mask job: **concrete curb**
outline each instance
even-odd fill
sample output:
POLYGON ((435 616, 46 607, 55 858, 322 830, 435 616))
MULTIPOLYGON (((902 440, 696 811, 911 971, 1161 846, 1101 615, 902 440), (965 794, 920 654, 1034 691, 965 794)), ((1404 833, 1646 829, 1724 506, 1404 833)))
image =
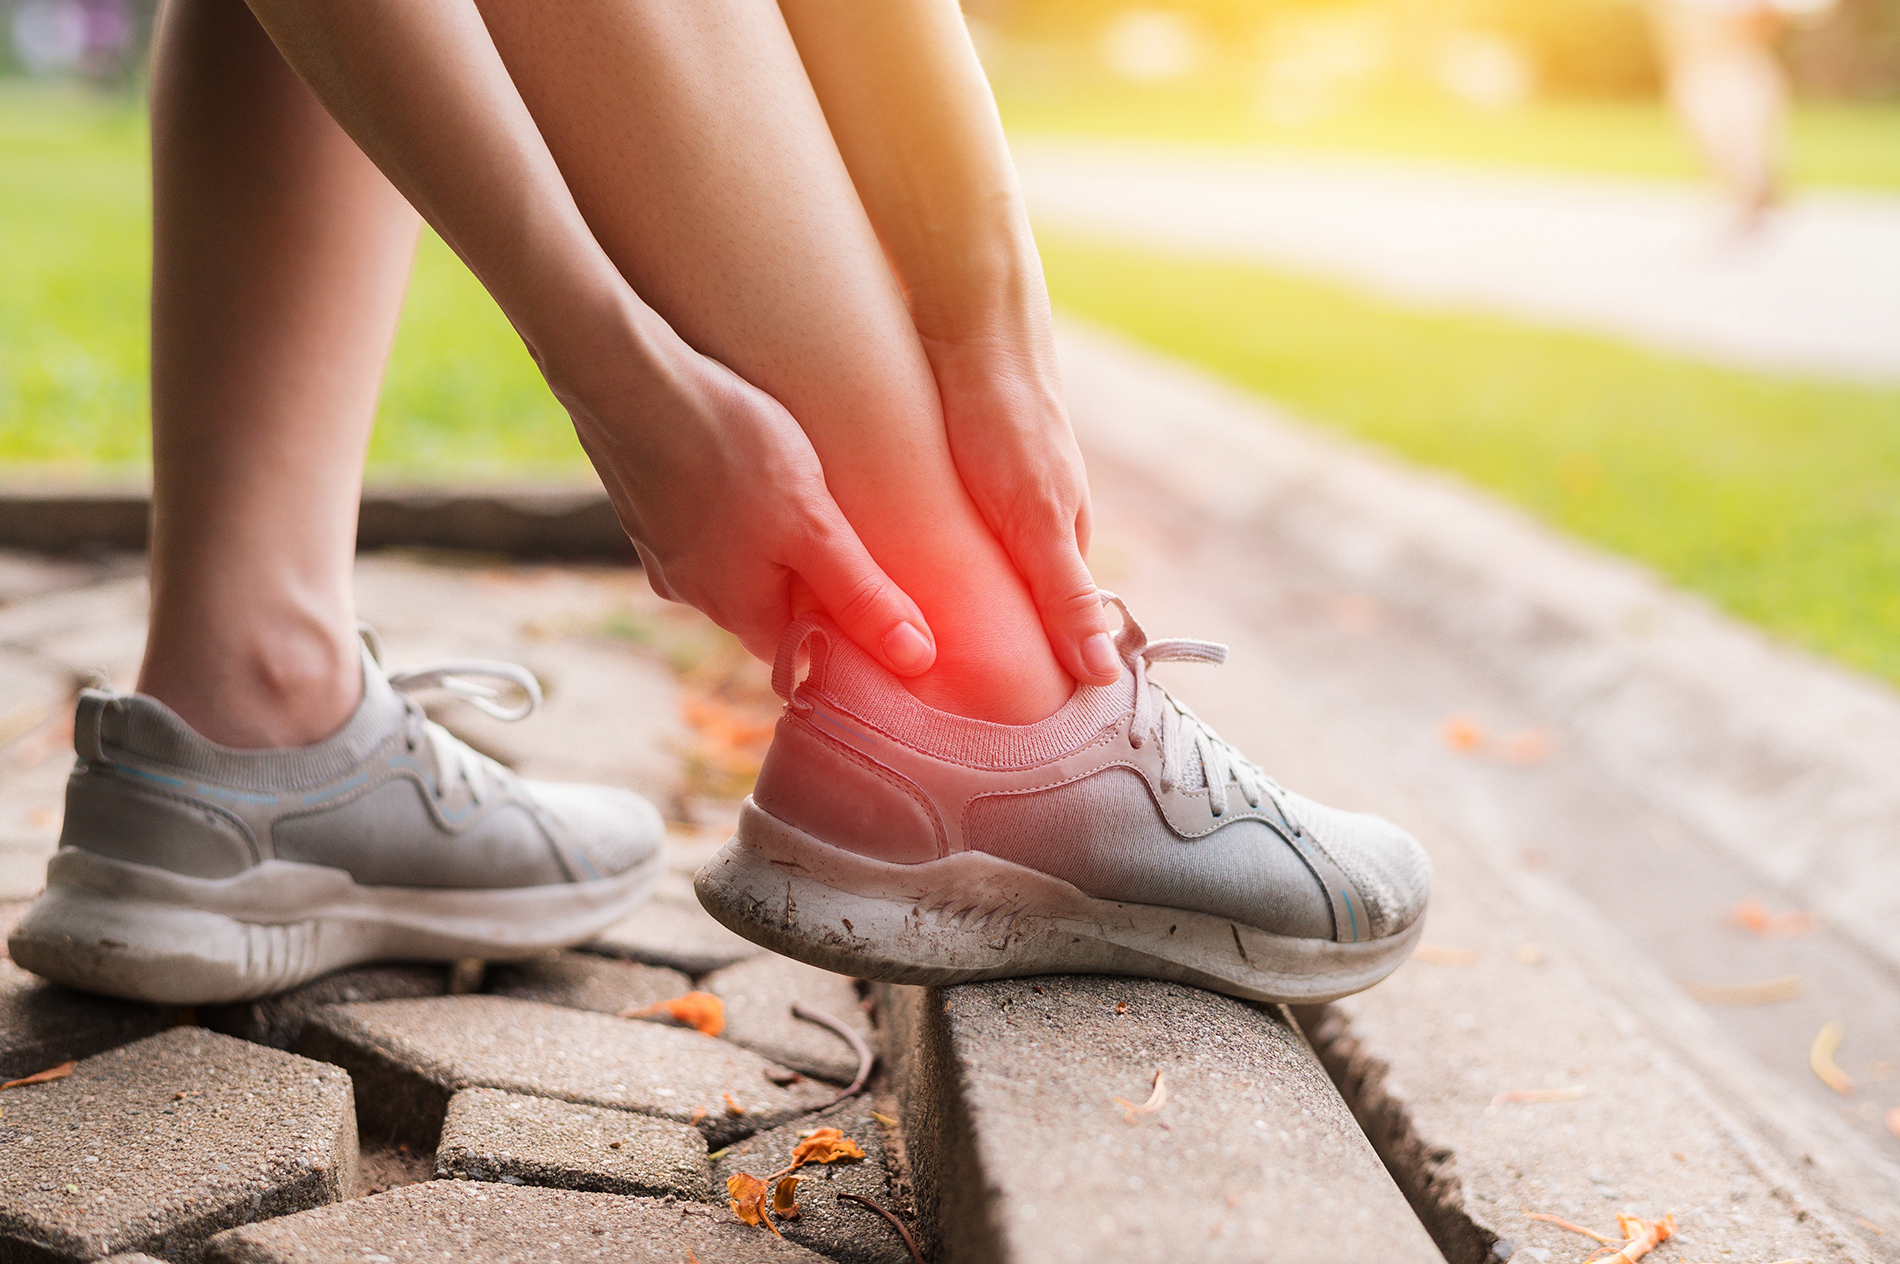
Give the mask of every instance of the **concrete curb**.
MULTIPOLYGON (((637 556, 604 492, 594 487, 528 486, 487 489, 411 488, 367 488, 362 497, 358 528, 358 549, 413 547, 453 549, 562 560, 598 560, 637 565, 637 556)), ((0 488, 0 546, 48 552, 65 552, 102 548, 141 550, 147 545, 151 505, 149 492, 131 488, 0 488)))
POLYGON ((878 985, 877 995, 917 1198, 919 1227, 943 1264, 1095 1264, 1110 1260, 1279 1261, 1298 1264, 1374 1259, 1394 1264, 1441 1264, 1442 1258, 1307 1045, 1279 1008, 1256 1006, 1175 984, 1115 977, 1047 976, 931 989, 878 985), (1147 1097, 1158 1073, 1165 1076, 1166 1095, 1148 1115, 1127 1107, 1147 1097))

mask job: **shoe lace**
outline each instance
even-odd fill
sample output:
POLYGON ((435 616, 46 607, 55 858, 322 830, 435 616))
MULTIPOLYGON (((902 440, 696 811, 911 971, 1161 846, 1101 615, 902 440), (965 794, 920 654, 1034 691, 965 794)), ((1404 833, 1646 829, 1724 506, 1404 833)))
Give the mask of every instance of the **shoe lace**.
POLYGON ((1112 593, 1102 592, 1103 601, 1119 607, 1124 620, 1118 643, 1135 676, 1135 704, 1129 741, 1138 749, 1151 739, 1159 746, 1161 789, 1173 790, 1197 763, 1201 782, 1209 792, 1211 812, 1218 817, 1227 812, 1229 785, 1237 789, 1249 808, 1258 808, 1270 797, 1276 812, 1295 834, 1300 830, 1278 798, 1284 791, 1264 771, 1211 729, 1192 710, 1147 676, 1150 665, 1161 662, 1223 663, 1229 650, 1223 643, 1187 638, 1149 639, 1124 602, 1112 593))
POLYGON ((526 718, 541 704, 542 696, 538 681, 527 669, 512 663, 482 660, 463 660, 425 667, 387 672, 388 683, 402 695, 405 706, 404 739, 411 753, 428 745, 436 773, 438 799, 457 783, 466 786, 475 805, 481 805, 512 776, 504 766, 482 754, 427 717, 420 702, 412 694, 431 687, 454 694, 495 719, 511 722, 526 718), (512 706, 501 704, 508 691, 478 682, 472 677, 485 677, 506 682, 520 692, 522 701, 512 706))

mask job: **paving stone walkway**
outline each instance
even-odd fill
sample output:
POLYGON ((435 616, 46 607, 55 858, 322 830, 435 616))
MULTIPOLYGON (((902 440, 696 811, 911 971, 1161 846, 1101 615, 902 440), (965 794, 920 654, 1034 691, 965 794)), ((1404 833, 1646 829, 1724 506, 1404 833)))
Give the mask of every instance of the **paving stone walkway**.
MULTIPOLYGON (((361 603, 399 663, 451 656, 513 657, 537 672, 548 702, 526 727, 502 727, 455 701, 429 701, 436 717, 527 774, 622 784, 651 796, 672 815, 665 878, 655 900, 581 949, 514 962, 376 966, 341 972, 276 998, 189 1010, 127 1005, 50 988, 0 958, 0 1069, 14 1078, 78 1059, 69 1077, 0 1092, 0 1259, 82 1261, 133 1251, 172 1261, 352 1261, 569 1259, 834 1260, 849 1264, 905 1264, 911 1249, 861 1198, 894 1211, 941 1260, 1137 1259, 1160 1247, 1169 1220, 1186 1210, 1199 1259, 1253 1261, 1272 1240, 1275 1259, 1333 1259, 1342 1240, 1397 1260, 1437 1256, 1319 1061, 1282 1015, 1155 983, 1049 979, 1014 991, 969 993, 975 1024, 938 1031, 923 1019, 937 992, 882 990, 764 952, 714 923, 693 898, 689 877, 728 833, 737 805, 721 795, 754 771, 776 710, 762 668, 701 622, 650 597, 637 572, 515 566, 407 554, 363 558, 361 603), (771 1230, 741 1223, 728 1206, 728 1179, 777 1173, 815 1128, 838 1128, 864 1151, 862 1161, 800 1167, 799 1215, 771 1230), (695 990, 718 997, 725 1023, 716 1038, 657 1017, 622 1017, 695 990), (1172 1106, 1133 1127, 1117 1097, 1144 1097, 1161 1066, 1174 1076, 1172 1106), (1280 1225, 1324 1187, 1338 1222, 1295 1233, 1280 1225), (866 1094, 837 1100, 863 1072, 858 1046, 882 1060, 866 1094), (849 1029, 857 1042, 793 1012, 794 1004, 849 1029), (931 1029, 929 1056, 892 1047, 931 1029), (1016 1021, 1048 1008, 1026 1040, 1016 1021)), ((51 574, 21 560, 0 613, 0 668, 20 730, 0 752, 1 923, 35 892, 55 836, 72 688, 96 673, 129 681, 139 653, 142 580, 115 563, 51 574)))

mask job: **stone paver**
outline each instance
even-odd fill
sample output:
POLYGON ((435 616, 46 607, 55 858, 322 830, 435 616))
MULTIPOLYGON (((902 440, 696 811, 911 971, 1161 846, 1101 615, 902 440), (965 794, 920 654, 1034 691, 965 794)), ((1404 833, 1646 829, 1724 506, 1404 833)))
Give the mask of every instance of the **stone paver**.
POLYGON ((1302 1038, 1274 1013, 1184 986, 1140 980, 1053 976, 937 989, 883 988, 904 1135, 922 1223, 946 1258, 1046 1264, 1097 1264, 1105 1260, 1284 1261, 1295 1264, 1377 1259, 1384 1264, 1439 1264, 1442 1259, 1302 1038), (1166 1104, 1131 1123, 1117 1099, 1146 1104, 1157 1072, 1165 1076, 1166 1104))
POLYGON ((691 1126, 629 1112, 479 1088, 460 1090, 450 1102, 436 1153, 436 1177, 501 1182, 621 1194, 675 1195, 703 1201, 708 1189, 707 1147, 703 1135, 691 1126))
POLYGON ((449 991, 449 970, 439 965, 373 965, 336 972, 280 995, 257 1001, 199 1008, 198 1017, 202 1026, 243 1039, 281 1049, 294 1049, 305 1022, 317 1010, 326 1005, 345 1002, 438 996, 449 991))
POLYGON ((900 1237, 879 1217, 862 1207, 838 1200, 841 1193, 867 1198, 889 1209, 893 1202, 883 1127, 872 1118, 870 1104, 861 1098, 848 1101, 819 1114, 759 1134, 731 1146, 713 1167, 713 1198, 724 1198, 727 1179, 740 1171, 763 1179, 788 1166, 793 1148, 815 1127, 835 1127, 860 1145, 867 1157, 860 1162, 808 1163, 797 1169, 801 1180, 795 1191, 802 1212, 798 1218, 777 1222, 786 1238, 846 1264, 905 1264, 911 1258, 900 1237))
POLYGON ((680 996, 692 989, 691 979, 678 971, 584 953, 569 952, 517 962, 497 963, 489 968, 486 989, 489 993, 611 1014, 680 996))
POLYGON ((80 1059, 163 1030, 173 1020, 174 1009, 142 1005, 76 992, 47 983, 0 956, 0 1081, 29 1075, 68 1060, 80 1059))
POLYGON ((852 979, 768 952, 712 973, 703 982, 703 987, 721 998, 725 1006, 726 1038, 786 1066, 841 1085, 850 1083, 858 1071, 859 1059, 848 1042, 819 1024, 792 1016, 792 1003, 829 1015, 858 1033, 875 1053, 877 1037, 852 979))
POLYGON ((86 1059, 67 1078, 0 1094, 0 1257, 42 1261, 81 1261, 133 1250, 182 1259, 209 1235, 238 1224, 329 1203, 347 1196, 355 1180, 357 1140, 349 1077, 336 1068, 196 1028, 183 1027, 86 1059))
POLYGON ((545 1264, 550 1261, 612 1261, 618 1264, 686 1264, 689 1249, 702 1264, 823 1264, 822 1258, 759 1229, 741 1225, 728 1211, 707 1204, 475 1182, 436 1181, 231 1231, 211 1241, 204 1264, 440 1264, 444 1261, 476 1261, 480 1264, 545 1264))
POLYGON ((464 996, 340 1005, 323 1010, 305 1026, 300 1050, 348 1068, 358 1083, 358 1106, 366 1126, 422 1147, 434 1146, 452 1093, 464 1087, 485 1087, 637 1112, 696 1126, 715 1147, 812 1110, 830 1098, 831 1089, 807 1080, 781 1087, 772 1077, 787 1078, 783 1069, 736 1045, 683 1029, 506 997, 464 996))
POLYGON ((717 970, 760 953, 763 949, 735 934, 707 914, 694 895, 689 875, 669 870, 647 903, 585 945, 586 950, 670 968, 695 976, 717 970))

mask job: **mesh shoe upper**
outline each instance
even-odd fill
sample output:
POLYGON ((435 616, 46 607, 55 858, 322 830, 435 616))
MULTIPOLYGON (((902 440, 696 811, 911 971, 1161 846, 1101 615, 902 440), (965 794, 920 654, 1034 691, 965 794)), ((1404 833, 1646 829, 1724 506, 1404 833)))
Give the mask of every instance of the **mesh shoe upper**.
MULTIPOLYGON (((207 742, 161 702, 143 695, 87 690, 81 698, 74 732, 80 760, 69 782, 61 845, 198 877, 226 878, 265 860, 284 860, 345 870, 362 886, 489 889, 594 881, 626 872, 655 853, 664 832, 653 805, 627 790, 528 782, 427 719, 417 700, 398 690, 366 649, 363 700, 341 730, 323 741, 298 748, 241 751, 207 742)), ((445 684, 480 700, 496 693, 452 674, 434 671, 394 675, 404 687, 445 684)), ((506 664, 462 664, 465 674, 492 669, 519 682, 525 672, 506 664)))
POLYGON ((759 806, 819 838, 888 859, 916 862, 967 850, 982 851, 1057 876, 1096 898, 1198 910, 1281 934, 1354 942, 1396 935, 1417 920, 1429 889, 1429 860, 1414 838, 1378 818, 1330 809, 1283 789, 1147 676, 1150 663, 1174 659, 1219 662, 1225 648, 1197 641, 1151 641, 1130 616, 1119 639, 1126 671, 1117 686, 1079 687, 1062 710, 1037 725, 1012 727, 967 720, 929 708, 822 619, 795 625, 781 649, 774 682, 790 702, 754 797, 759 806), (811 672, 794 692, 791 682, 796 655, 809 639, 811 672), (849 786, 847 812, 825 788, 849 786))

